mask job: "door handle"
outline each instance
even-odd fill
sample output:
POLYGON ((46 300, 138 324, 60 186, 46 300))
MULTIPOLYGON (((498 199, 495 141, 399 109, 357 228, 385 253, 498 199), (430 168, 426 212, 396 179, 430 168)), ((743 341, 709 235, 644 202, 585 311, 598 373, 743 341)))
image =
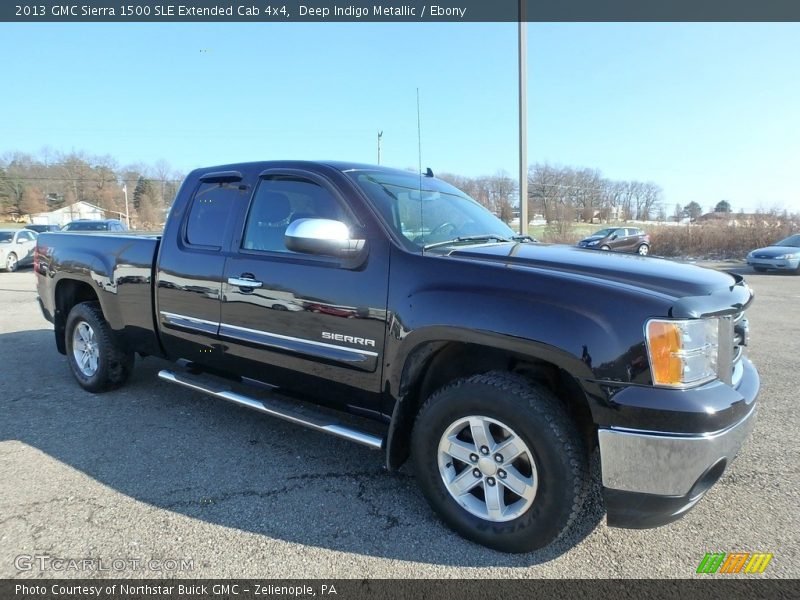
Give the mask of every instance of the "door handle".
POLYGON ((231 277, 226 281, 231 285, 237 287, 260 288, 264 283, 256 280, 252 278, 240 277, 231 277))

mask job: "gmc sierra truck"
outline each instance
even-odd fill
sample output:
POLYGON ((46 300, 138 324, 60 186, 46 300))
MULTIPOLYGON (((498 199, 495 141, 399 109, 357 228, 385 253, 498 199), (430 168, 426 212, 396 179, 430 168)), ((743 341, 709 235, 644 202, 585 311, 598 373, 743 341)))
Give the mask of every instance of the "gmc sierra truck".
POLYGON ((388 470, 397 470, 409 458, 423 494, 445 523, 466 538, 502 551, 524 552, 557 540, 583 510, 589 484, 589 456, 598 449, 607 519, 610 526, 641 528, 659 526, 682 517, 724 473, 754 426, 759 377, 744 351, 748 341, 746 311, 754 296, 742 277, 654 258, 538 243, 522 237, 461 191, 431 175, 350 163, 281 161, 235 164, 195 170, 183 182, 161 235, 45 233, 39 236, 34 258, 40 306, 79 385, 93 393, 121 386, 131 373, 135 355, 164 357, 176 365, 158 374, 163 380, 382 451, 388 470))

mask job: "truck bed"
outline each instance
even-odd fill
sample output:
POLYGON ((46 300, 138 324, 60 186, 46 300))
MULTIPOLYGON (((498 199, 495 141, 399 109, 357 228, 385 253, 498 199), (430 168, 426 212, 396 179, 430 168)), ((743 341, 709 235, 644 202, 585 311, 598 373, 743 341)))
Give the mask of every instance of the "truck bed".
POLYGON ((56 326, 57 343, 62 336, 66 316, 59 311, 59 300, 69 294, 81 294, 87 292, 87 286, 96 292, 104 314, 113 329, 125 338, 133 349, 146 354, 161 354, 154 318, 153 272, 161 237, 158 233, 81 233, 55 232, 40 235, 37 242, 35 270, 38 281, 39 299, 45 316, 56 326))

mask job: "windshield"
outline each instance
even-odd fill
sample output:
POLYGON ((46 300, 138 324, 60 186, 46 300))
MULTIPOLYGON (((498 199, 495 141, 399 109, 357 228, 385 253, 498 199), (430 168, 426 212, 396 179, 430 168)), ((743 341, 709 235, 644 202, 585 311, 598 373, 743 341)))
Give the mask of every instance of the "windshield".
POLYGON ((0 242, 11 242, 13 239, 13 235, 15 235, 11 232, 0 232, 0 242))
POLYGON ((800 247, 800 235, 793 235, 778 242, 773 245, 777 246, 800 247))
POLYGON ((345 172, 369 197, 381 213, 388 224, 413 247, 419 248, 452 240, 455 244, 462 238, 484 239, 482 238, 511 239, 515 234, 511 229, 484 207, 456 188, 440 180, 428 177, 420 177, 414 173, 354 170, 345 172))
POLYGON ((65 231, 103 231, 108 230, 108 224, 104 222, 73 222, 64 227, 65 231))

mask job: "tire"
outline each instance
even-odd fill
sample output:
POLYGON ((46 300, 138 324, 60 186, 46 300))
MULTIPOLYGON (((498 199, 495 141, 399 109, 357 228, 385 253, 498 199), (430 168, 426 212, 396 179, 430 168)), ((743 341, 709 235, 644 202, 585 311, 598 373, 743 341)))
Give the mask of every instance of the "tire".
POLYGON ((465 538, 499 551, 518 553, 544 547, 559 538, 569 527, 581 509, 589 481, 587 456, 577 428, 561 404, 550 391, 519 376, 503 372, 491 372, 459 380, 443 388, 430 397, 419 411, 412 434, 411 451, 415 473, 424 496, 447 525, 465 538), (489 432, 489 449, 469 439, 471 431, 489 432), (486 501, 486 490, 500 503, 500 509, 493 510, 486 501), (472 488, 456 498, 454 490, 460 481, 472 488), (517 450, 522 450, 518 457, 510 461, 508 446, 512 441, 517 450), (497 457, 506 445, 506 456, 497 457))
POLYGON ((649 253, 649 246, 646 244, 640 244, 637 249, 637 253, 641 256, 647 256, 649 253))
POLYGON ((127 381, 133 369, 134 363, 134 353, 123 348, 118 338, 105 319, 97 302, 84 302, 74 306, 67 317, 65 332, 65 342, 69 364, 73 374, 80 385, 89 392, 98 393, 121 386, 127 381))
POLYGON ((600 247, 600 250, 605 251, 610 251, 610 246, 606 245, 604 245, 600 247))
POLYGON ((766 272, 767 270, 767 268, 761 267, 755 267, 754 265, 753 269, 757 272, 766 272))
POLYGON ((6 259, 5 270, 10 273, 16 271, 18 267, 18 262, 17 255, 12 252, 8 254, 6 259))

